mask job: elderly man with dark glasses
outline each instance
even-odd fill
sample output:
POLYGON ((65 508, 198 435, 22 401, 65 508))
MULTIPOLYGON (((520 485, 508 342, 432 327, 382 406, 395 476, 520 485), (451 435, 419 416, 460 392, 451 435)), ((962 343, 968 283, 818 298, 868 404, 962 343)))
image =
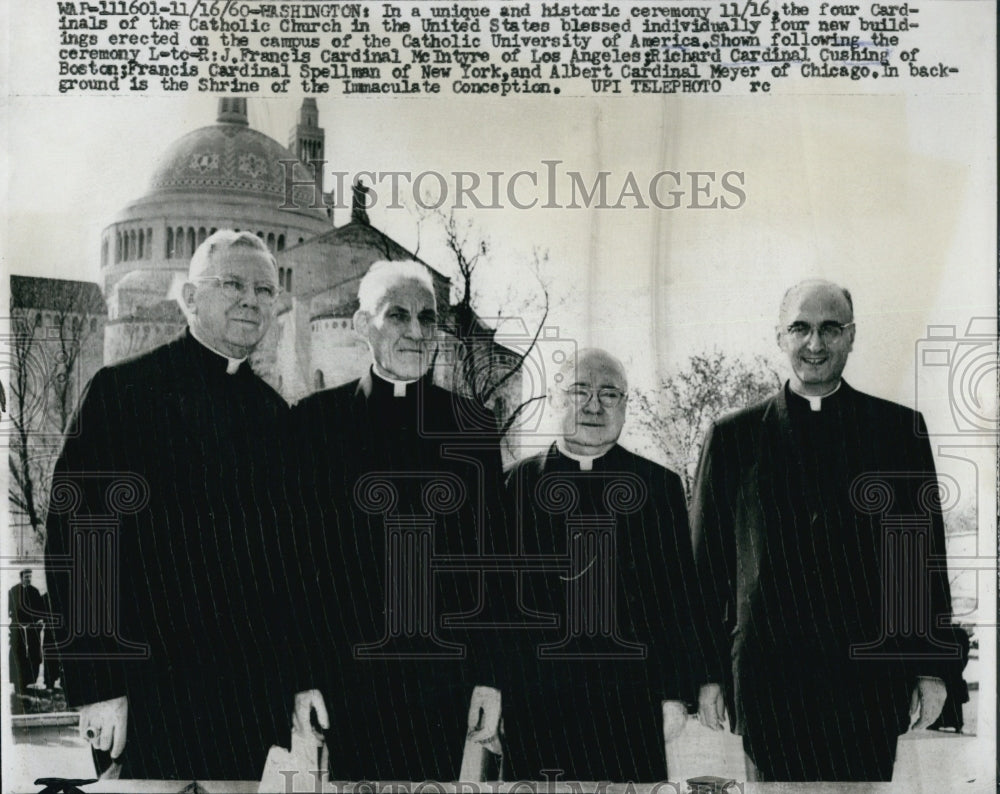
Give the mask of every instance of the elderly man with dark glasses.
POLYGON ((520 606, 526 613, 549 618, 549 627, 523 628, 512 642, 519 656, 523 672, 504 693, 507 758, 512 777, 540 780, 558 770, 565 779, 647 782, 667 779, 664 744, 679 736, 698 697, 698 685, 713 679, 703 652, 709 645, 696 588, 684 493, 679 476, 617 444, 626 419, 628 387, 623 363, 600 349, 584 349, 564 364, 547 396, 558 434, 550 449, 517 462, 506 476, 522 554, 532 562, 521 575, 520 606))

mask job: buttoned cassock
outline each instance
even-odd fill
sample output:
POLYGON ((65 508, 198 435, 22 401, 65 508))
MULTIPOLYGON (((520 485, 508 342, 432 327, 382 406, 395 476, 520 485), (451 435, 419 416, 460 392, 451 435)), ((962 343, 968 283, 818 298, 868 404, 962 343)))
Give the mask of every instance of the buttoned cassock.
POLYGON ((310 545, 300 554, 316 566, 302 599, 311 609, 300 614, 299 625, 316 679, 322 682, 331 722, 328 738, 331 774, 335 779, 454 780, 459 772, 471 692, 476 685, 501 686, 501 651, 489 626, 482 577, 472 558, 494 552, 494 529, 503 525, 501 456, 495 418, 471 400, 434 385, 430 375, 409 384, 387 382, 370 371, 360 380, 314 394, 295 407, 293 415, 298 440, 300 492, 310 545), (445 616, 479 612, 458 620, 485 624, 474 630, 446 622, 445 616), (431 558, 452 560, 453 569, 430 571, 431 558))
POLYGON ((543 770, 559 770, 563 780, 657 781, 666 779, 661 701, 695 702, 699 685, 715 675, 705 666, 712 661, 694 570, 683 489, 678 475, 617 445, 587 465, 564 455, 555 444, 547 451, 517 462, 507 474, 507 487, 520 523, 521 548, 526 558, 568 559, 583 554, 572 570, 532 571, 522 574, 521 603, 527 613, 556 615, 558 623, 548 628, 525 628, 516 643, 522 668, 503 695, 510 779, 546 779, 543 770), (603 525, 604 529, 575 551, 580 534, 603 525))
POLYGON ((837 392, 819 401, 820 411, 786 388, 764 402, 718 421, 709 431, 701 454, 691 512, 695 556, 700 582, 715 598, 717 652, 732 676, 726 687, 729 712, 749 754, 765 778, 777 780, 875 780, 891 778, 897 736, 908 728, 910 696, 918 675, 941 675, 943 659, 955 650, 933 637, 932 624, 950 617, 950 596, 946 570, 933 565, 944 561, 943 523, 934 492, 934 464, 922 417, 906 407, 860 393, 843 382, 837 392))
POLYGON ((55 611, 62 619, 64 685, 70 705, 78 706, 127 695, 129 706, 123 777, 166 779, 259 779, 270 744, 287 745, 292 694, 303 687, 295 675, 285 634, 290 612, 286 582, 300 573, 284 568, 283 540, 291 541, 284 482, 287 406, 244 362, 233 373, 227 359, 203 346, 190 333, 139 357, 99 370, 86 390, 56 465, 46 544, 47 577, 55 611), (93 569, 103 581, 95 583, 79 542, 100 527, 117 527, 109 537, 114 560, 93 569), (76 629, 80 587, 87 588, 86 615, 110 607, 115 635, 89 630, 64 642, 76 629), (97 593, 111 586, 112 604, 97 593), (68 559, 78 567, 71 578, 65 567, 68 559))

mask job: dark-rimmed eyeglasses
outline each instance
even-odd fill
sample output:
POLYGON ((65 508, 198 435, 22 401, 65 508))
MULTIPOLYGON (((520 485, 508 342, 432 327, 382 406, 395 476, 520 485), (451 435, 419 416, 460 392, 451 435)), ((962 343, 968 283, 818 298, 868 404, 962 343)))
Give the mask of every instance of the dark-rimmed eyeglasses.
POLYGON ((599 389, 595 392, 593 389, 582 387, 572 387, 567 389, 562 389, 563 393, 578 407, 586 406, 593 398, 595 394, 600 405, 605 408, 615 408, 625 400, 627 396, 623 391, 615 388, 607 387, 599 389))
POLYGON ((854 326, 854 322, 846 323, 841 323, 833 321, 825 321, 818 326, 814 326, 804 322, 794 322, 780 329, 794 340, 800 342, 810 339, 815 331, 823 342, 832 343, 840 340, 845 330, 854 326))
MULTIPOLYGON (((217 284, 225 296, 234 301, 239 299, 250 290, 250 285, 243 280, 232 276, 203 276, 195 279, 199 283, 211 282, 217 284)), ((270 305, 276 300, 280 293, 280 289, 277 285, 265 282, 259 282, 252 285, 253 292, 258 302, 263 305, 270 305)))

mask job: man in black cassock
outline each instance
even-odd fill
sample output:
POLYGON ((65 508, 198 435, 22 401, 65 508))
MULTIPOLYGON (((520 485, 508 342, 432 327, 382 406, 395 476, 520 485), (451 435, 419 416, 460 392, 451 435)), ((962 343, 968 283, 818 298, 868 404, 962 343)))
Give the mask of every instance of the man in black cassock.
POLYGON ((247 360, 272 322, 278 287, 274 258, 254 234, 220 230, 196 250, 182 294, 190 325, 180 338, 137 357, 99 370, 88 386, 55 468, 46 547, 47 579, 62 626, 58 642, 68 703, 80 709, 80 730, 96 750, 111 752, 113 775, 159 779, 259 779, 269 745, 287 738, 293 694, 299 720, 308 720, 315 693, 306 692, 285 659, 291 655, 284 638, 290 607, 284 581, 299 571, 285 571, 279 533, 289 533, 281 474, 286 464, 287 407, 280 397, 253 373, 247 360))
POLYGON ((852 299, 846 290, 829 282, 806 281, 788 290, 782 304, 777 339, 791 365, 792 377, 779 392, 762 403, 722 419, 710 429, 702 451, 692 509, 695 556, 701 585, 714 594, 718 656, 730 667, 731 680, 703 689, 700 716, 707 726, 718 729, 724 698, 760 781, 866 781, 891 779, 898 735, 909 729, 911 704, 920 711, 914 728, 927 728, 936 718, 946 697, 941 673, 958 648, 934 637, 934 630, 951 616, 943 532, 933 459, 922 417, 908 408, 855 391, 841 377, 855 338, 852 299))
POLYGON ((10 622, 9 677, 19 695, 25 693, 28 685, 36 682, 42 659, 41 633, 45 610, 43 598, 38 590, 31 583, 32 573, 30 569, 20 571, 20 582, 8 591, 8 614, 10 622))
POLYGON ((666 780, 664 744, 678 737, 698 696, 697 686, 709 679, 700 600, 696 587, 683 488, 679 476, 617 444, 626 417, 627 383, 622 363, 602 350, 582 350, 560 370, 548 398, 559 422, 559 436, 548 450, 514 464, 506 481, 518 518, 522 552, 535 568, 522 574, 521 605, 527 613, 554 617, 551 628, 523 630, 516 642, 525 672, 503 692, 507 766, 513 778, 630 781, 666 780))
POLYGON ((412 262, 376 262, 360 282, 354 328, 371 349, 372 365, 361 379, 307 397, 293 412, 301 453, 301 492, 310 528, 311 546, 303 552, 316 564, 316 590, 302 599, 312 605, 302 630, 309 640, 315 674, 322 678, 331 721, 327 744, 332 779, 455 780, 458 774, 470 719, 474 740, 493 741, 498 729, 500 695, 486 632, 468 629, 484 606, 481 577, 476 570, 431 570, 432 560, 450 556, 453 566, 492 550, 492 528, 501 520, 501 460, 495 420, 479 404, 434 385, 431 364, 437 337, 436 299, 432 279, 423 264, 412 262))

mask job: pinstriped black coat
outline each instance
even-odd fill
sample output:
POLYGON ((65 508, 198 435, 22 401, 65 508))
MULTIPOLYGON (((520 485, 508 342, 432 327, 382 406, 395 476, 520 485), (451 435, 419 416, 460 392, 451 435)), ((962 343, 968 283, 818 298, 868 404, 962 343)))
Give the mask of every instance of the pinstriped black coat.
POLYGON ((312 395, 292 410, 297 437, 299 484, 307 543, 300 556, 315 565, 314 576, 303 579, 306 590, 297 621, 315 678, 322 683, 331 718, 328 740, 331 773, 336 779, 455 780, 460 767, 471 691, 476 684, 500 686, 501 652, 494 646, 480 573, 471 562, 467 572, 453 569, 464 559, 492 553, 503 526, 501 459, 495 420, 473 401, 435 386, 429 376, 407 386, 405 396, 395 398, 392 385, 369 372, 359 380, 312 395), (422 618, 410 607, 397 608, 396 595, 413 593, 411 584, 433 595, 422 618), (414 561, 434 556, 435 569, 419 582, 389 564, 392 551, 401 552, 398 562, 413 574, 414 561), (393 532, 421 524, 429 531, 424 552, 418 552, 393 532), (445 616, 479 612, 464 621, 485 624, 475 631, 446 621, 445 616), (416 637, 406 634, 416 621, 422 625, 416 637), (453 568, 443 571, 438 564, 450 558, 453 568))
POLYGON ((46 545, 46 577, 55 612, 61 617, 64 682, 70 704, 81 705, 126 695, 130 706, 123 776, 168 779, 259 779, 269 744, 287 740, 291 695, 301 687, 287 661, 291 656, 284 636, 290 611, 285 583, 299 572, 285 570, 280 535, 289 533, 283 477, 288 407, 244 362, 236 374, 226 374, 227 360, 202 346, 189 333, 144 355, 100 370, 87 387, 56 466, 46 545), (70 576, 69 567, 93 559, 77 544, 100 536, 100 564, 70 576), (80 631, 75 611, 81 607, 100 624, 80 631))

